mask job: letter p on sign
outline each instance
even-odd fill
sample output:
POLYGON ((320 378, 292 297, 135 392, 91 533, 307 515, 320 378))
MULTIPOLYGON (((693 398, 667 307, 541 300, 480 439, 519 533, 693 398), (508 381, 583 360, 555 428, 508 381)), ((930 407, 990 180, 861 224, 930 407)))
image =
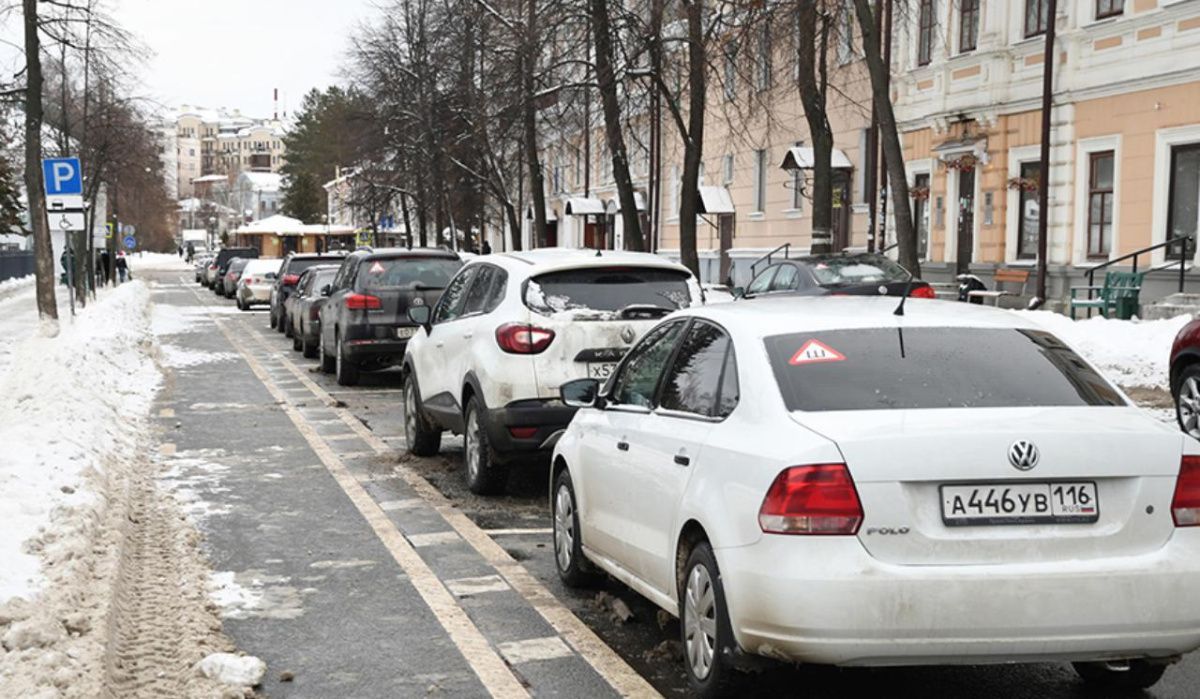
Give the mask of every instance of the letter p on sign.
POLYGON ((78 158, 56 158, 54 159, 44 159, 43 164, 44 183, 47 196, 82 195, 81 167, 78 158))

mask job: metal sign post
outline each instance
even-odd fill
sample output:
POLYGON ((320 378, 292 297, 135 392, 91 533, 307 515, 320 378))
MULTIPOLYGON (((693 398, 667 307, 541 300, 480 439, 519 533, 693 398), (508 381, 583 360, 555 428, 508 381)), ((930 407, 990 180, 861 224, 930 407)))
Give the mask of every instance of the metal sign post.
POLYGON ((85 230, 82 177, 82 169, 78 157, 50 158, 43 160, 43 180, 46 198, 46 208, 51 228, 62 231, 64 242, 63 264, 72 317, 75 315, 75 299, 76 253, 71 240, 73 231, 85 230))

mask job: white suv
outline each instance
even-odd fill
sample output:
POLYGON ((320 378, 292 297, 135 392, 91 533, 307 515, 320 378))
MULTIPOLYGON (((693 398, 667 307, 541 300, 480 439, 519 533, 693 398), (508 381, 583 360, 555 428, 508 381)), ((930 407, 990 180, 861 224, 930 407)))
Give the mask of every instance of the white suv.
POLYGON ((519 457, 545 456, 576 411, 559 400, 559 386, 580 377, 606 379, 631 345, 665 314, 701 302, 700 288, 687 268, 649 253, 548 249, 477 257, 460 269, 434 307, 410 307, 410 318, 423 327, 408 343, 404 364, 405 430, 409 452, 419 456, 436 455, 444 429, 463 435, 468 486, 475 493, 494 493, 506 486, 508 464, 519 457))

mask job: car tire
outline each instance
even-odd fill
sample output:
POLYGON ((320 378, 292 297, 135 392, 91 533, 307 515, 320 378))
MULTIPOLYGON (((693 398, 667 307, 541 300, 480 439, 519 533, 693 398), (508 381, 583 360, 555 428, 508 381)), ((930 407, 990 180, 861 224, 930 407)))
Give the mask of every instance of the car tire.
POLYGON ((1177 421, 1182 431, 1193 438, 1200 439, 1200 363, 1185 366, 1180 373, 1173 395, 1175 405, 1177 421))
POLYGON ((243 302, 239 295, 235 300, 238 310, 244 312, 248 311, 248 308, 243 302))
POLYGON ((316 358, 318 354, 317 343, 310 342, 307 340, 302 340, 301 345, 302 357, 309 359, 316 358))
POLYGON ((506 488, 508 477, 508 467, 496 458, 489 441, 484 417, 478 398, 472 396, 468 399, 464 415, 464 454, 467 487, 474 493, 480 495, 500 494, 506 488))
POLYGON ((582 553, 579 519, 572 479, 568 470, 564 467, 555 479, 554 492, 552 499, 553 547, 557 572, 564 585, 573 588, 587 587, 595 583, 598 577, 594 568, 582 553))
POLYGON ((732 660, 735 644, 728 615, 722 580, 711 546, 707 541, 701 541, 692 549, 684 568, 684 574, 679 584, 681 642, 683 647, 685 671, 694 696, 710 699, 731 695, 734 682, 732 660))
POLYGON ((290 319, 284 314, 281 318, 281 323, 279 331, 289 338, 293 337, 295 334, 294 329, 291 324, 290 319))
POLYGON ((346 387, 357 385, 359 378, 359 369, 345 354, 345 350, 339 334, 336 338, 335 376, 338 384, 346 387))
POLYGON ((301 351, 303 347, 303 344, 298 334, 292 333, 292 347, 293 351, 301 351))
POLYGON ((335 372, 337 362, 335 357, 328 354, 325 350, 323 339, 319 338, 318 341, 319 362, 321 371, 326 374, 331 374, 335 372))
POLYGON ((430 422, 422 409, 419 388, 414 374, 410 370, 405 376, 402 386, 402 403, 404 407, 404 426, 407 449, 411 454, 421 457, 435 456, 439 452, 442 432, 430 422))
POLYGON ((273 310, 270 314, 269 323, 269 327, 272 329, 277 329, 279 324, 279 320, 275 312, 273 310))
POLYGON ((1071 664, 1076 673, 1086 684, 1110 690, 1129 691, 1148 689, 1157 683, 1165 672, 1167 665, 1162 663, 1153 663, 1143 660, 1132 660, 1125 663, 1095 662, 1077 662, 1071 664))

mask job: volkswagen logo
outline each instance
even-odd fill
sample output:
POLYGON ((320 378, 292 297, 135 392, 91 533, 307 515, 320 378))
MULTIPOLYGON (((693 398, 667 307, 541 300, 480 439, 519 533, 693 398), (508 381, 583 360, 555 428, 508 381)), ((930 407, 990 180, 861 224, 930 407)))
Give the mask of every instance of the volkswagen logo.
POLYGON ((1040 456, 1038 449, 1032 442, 1021 440, 1013 443, 1009 448, 1008 453, 1008 458, 1012 466, 1022 471, 1027 471, 1033 469, 1038 463, 1040 456))
POLYGON ((637 338, 634 331, 631 327, 627 326, 620 331, 620 336, 623 341, 627 344, 631 343, 637 338))

